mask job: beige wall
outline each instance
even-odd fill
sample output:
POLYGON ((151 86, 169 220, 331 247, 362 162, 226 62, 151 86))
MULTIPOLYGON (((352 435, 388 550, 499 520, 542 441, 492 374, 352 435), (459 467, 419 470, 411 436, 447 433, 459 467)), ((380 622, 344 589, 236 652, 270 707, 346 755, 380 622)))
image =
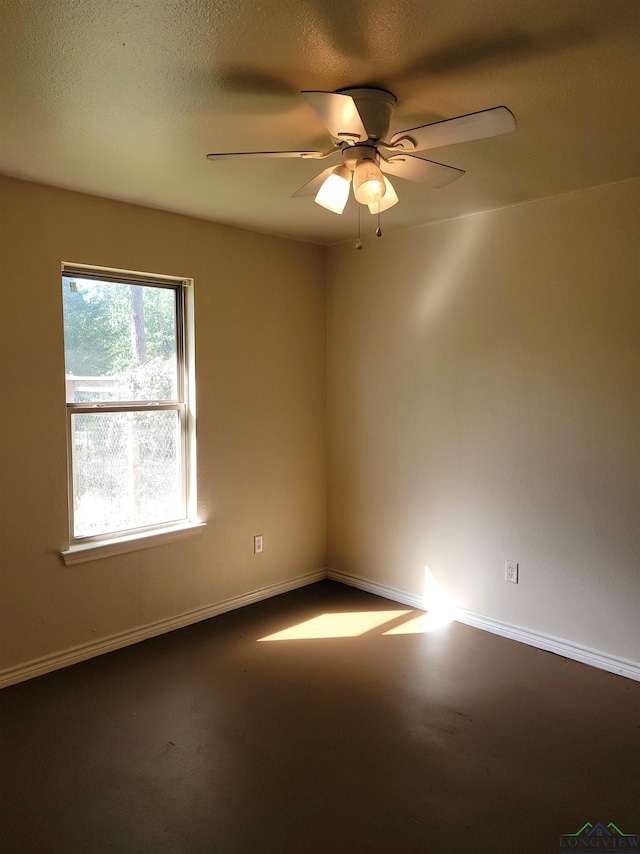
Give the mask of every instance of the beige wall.
POLYGON ((638 319, 640 181, 634 181, 367 240, 361 253, 346 245, 326 250, 166 213, 0 178, 2 301, 0 347, 2 414, 0 420, 0 671, 224 600, 326 566, 325 332, 329 323, 329 566, 412 594, 423 594, 426 565, 452 600, 472 611, 640 662, 639 423, 640 365, 638 319), (65 431, 60 260, 194 277, 196 285, 199 515, 209 523, 202 538, 65 568, 57 553, 67 545, 65 431), (520 562, 521 582, 517 587, 502 581, 506 557, 520 562), (265 554, 252 555, 253 534, 265 534, 265 554))
POLYGON ((640 514, 639 181, 632 181, 368 240, 360 253, 350 245, 331 248, 328 261, 329 449, 329 566, 415 594, 422 594, 426 565, 456 604, 489 617, 570 640, 640 662, 640 514), (505 558, 520 561, 521 584, 514 586, 503 581, 505 558))
POLYGON ((319 247, 257 235, 185 217, 7 179, 0 179, 1 355, 0 622, 0 670, 207 605, 325 567, 326 563, 325 318, 325 250, 319 247), (200 540, 176 543, 71 567, 63 566, 57 552, 67 546, 64 376, 60 268, 61 260, 190 277, 195 279, 199 511, 208 526, 200 540), (253 556, 253 534, 265 534, 265 553, 253 556))

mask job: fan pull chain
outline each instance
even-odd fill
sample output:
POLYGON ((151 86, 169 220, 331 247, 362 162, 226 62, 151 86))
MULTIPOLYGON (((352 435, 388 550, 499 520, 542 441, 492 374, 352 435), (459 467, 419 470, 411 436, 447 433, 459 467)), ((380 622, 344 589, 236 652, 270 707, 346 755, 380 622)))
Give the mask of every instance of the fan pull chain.
POLYGON ((361 206, 362 205, 358 204, 357 236, 357 240, 355 246, 356 250, 362 250, 361 231, 361 206))
POLYGON ((380 224, 381 218, 380 206, 378 203, 377 223, 377 227, 375 233, 377 237, 382 237, 382 232, 380 224))

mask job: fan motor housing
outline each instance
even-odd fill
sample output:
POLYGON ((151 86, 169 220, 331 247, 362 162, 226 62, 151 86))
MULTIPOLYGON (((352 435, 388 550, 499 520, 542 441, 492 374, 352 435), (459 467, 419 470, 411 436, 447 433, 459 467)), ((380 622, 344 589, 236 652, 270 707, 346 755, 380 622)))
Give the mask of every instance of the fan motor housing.
POLYGON ((367 143, 357 143, 354 145, 345 147, 342 152, 343 164, 353 172, 360 161, 366 159, 372 159, 377 165, 379 161, 379 155, 375 146, 367 143))
POLYGON ((370 139, 379 140, 384 140, 387 136, 391 119, 397 106, 397 99, 392 93, 384 89, 372 88, 348 88, 339 90, 340 94, 352 96, 359 114, 370 139))

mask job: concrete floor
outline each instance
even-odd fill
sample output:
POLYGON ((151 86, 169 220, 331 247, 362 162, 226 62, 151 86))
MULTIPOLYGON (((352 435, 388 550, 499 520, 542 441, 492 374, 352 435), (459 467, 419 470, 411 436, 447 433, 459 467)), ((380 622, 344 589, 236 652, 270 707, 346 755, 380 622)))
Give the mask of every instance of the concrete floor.
POLYGON ((458 624, 419 634, 384 634, 414 616, 371 613, 411 609, 331 582, 324 582, 0 691, 0 847, 3 852, 66 852, 256 854, 411 854, 415 852, 480 852, 550 854, 559 850, 559 835, 578 831, 586 822, 614 822, 624 833, 640 832, 640 684, 458 624), (326 614, 356 614, 310 624, 317 633, 365 632, 348 637, 300 638, 258 641, 264 637, 326 614))

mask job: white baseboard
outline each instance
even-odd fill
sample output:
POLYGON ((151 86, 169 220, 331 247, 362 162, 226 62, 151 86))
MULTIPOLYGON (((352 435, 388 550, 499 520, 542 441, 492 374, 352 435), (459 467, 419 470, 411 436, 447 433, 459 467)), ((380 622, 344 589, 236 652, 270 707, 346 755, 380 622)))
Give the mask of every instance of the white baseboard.
POLYGON ((640 663, 625 659, 564 639, 516 626, 459 608, 456 612, 455 619, 459 622, 554 653, 561 656, 638 681, 640 681, 640 663))
POLYGON ((419 596, 356 576, 331 569, 327 570, 327 578, 340 583, 357 588, 408 606, 421 610, 425 610, 424 600, 423 597, 419 596))
MULTIPOLYGON (((335 570, 322 569, 269 585, 254 591, 234 597, 160 621, 86 644, 79 645, 53 655, 43 657, 0 672, 0 688, 15 684, 124 647, 272 597, 328 578, 419 610, 426 610, 423 597, 395 588, 335 570)), ((454 615, 458 622, 542 649, 640 682, 640 663, 621 658, 562 639, 513 625, 459 608, 454 615)))
MULTIPOLYGON (((510 624, 457 607, 455 611, 454 619, 467 625, 548 651, 559 655, 640 682, 640 663, 628 660, 563 639, 510 624)), ((352 575, 330 569, 327 573, 328 578, 421 610, 426 610, 423 598, 405 591, 374 582, 352 575)))
POLYGON ((219 602, 86 644, 82 644, 52 655, 39 658, 15 667, 0 671, 0 688, 15 684, 124 647, 207 619, 325 579, 327 575, 326 570, 322 569, 263 587, 251 592, 223 600, 219 602))

